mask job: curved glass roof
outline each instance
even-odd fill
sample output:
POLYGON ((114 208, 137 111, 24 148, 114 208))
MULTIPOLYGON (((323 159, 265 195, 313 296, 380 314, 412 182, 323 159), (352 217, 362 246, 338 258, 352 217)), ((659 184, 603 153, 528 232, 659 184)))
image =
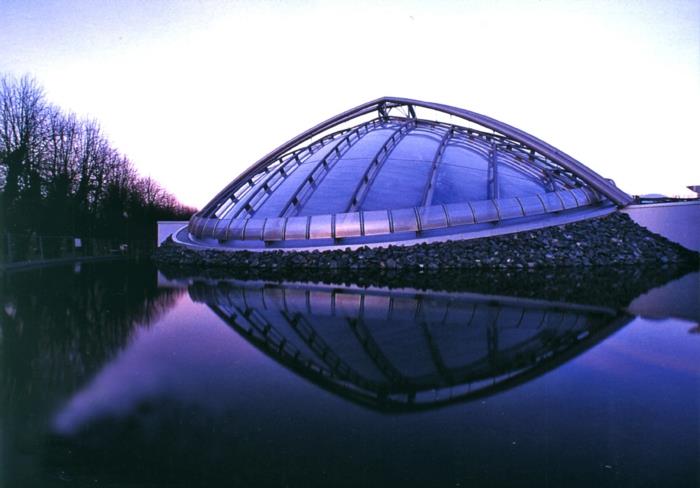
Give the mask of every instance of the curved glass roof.
POLYGON ((606 198, 618 204, 628 196, 601 177, 563 153, 516 129, 498 132, 483 123, 493 119, 450 121, 432 120, 416 113, 416 107, 446 113, 437 105, 399 99, 380 99, 342 114, 300 135, 261 160, 235 180, 190 221, 189 237, 215 246, 240 247, 240 240, 249 248, 254 240, 265 246, 306 246, 342 244, 341 239, 393 241, 419 237, 436 229, 465 232, 464 226, 539 215, 593 205, 606 198))

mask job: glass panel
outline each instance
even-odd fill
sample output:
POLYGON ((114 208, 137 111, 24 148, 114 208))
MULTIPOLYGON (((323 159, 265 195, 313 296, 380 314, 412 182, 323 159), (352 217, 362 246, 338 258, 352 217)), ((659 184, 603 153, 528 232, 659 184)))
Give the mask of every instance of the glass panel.
POLYGON ((390 233, 390 228, 388 214, 387 210, 382 210, 378 211, 363 212, 363 219, 364 235, 381 235, 390 233))
POLYGON ((208 219, 203 217, 199 217, 195 227, 195 235, 199 236, 201 237, 203 233, 204 227, 205 226, 208 219))
POLYGON ((419 161, 432 162, 445 130, 439 129, 434 130, 420 129, 414 129, 402 139, 391 153, 390 159, 401 159, 409 161, 419 161))
POLYGON ((361 236, 360 215, 356 212, 352 212, 348 213, 340 213, 335 216, 335 237, 337 238, 361 236))
POLYGON ((519 201, 523 208, 525 215, 530 216, 535 215, 539 215, 545 213, 544 206, 540 198, 536 195, 532 195, 530 196, 525 196, 517 197, 519 201))
POLYGON ((400 141, 383 164, 368 193, 362 206, 363 210, 373 210, 419 206, 423 204, 422 197, 432 173, 432 162, 438 149, 442 134, 440 130, 436 132, 424 129, 414 129, 400 141))
POLYGON ((588 204, 591 202, 590 201, 587 195, 583 190, 582 188, 577 188, 570 190, 570 191, 577 201, 579 206, 583 206, 588 204))
POLYGON ((454 203, 444 205, 445 208, 448 214, 449 225, 454 226, 474 223, 474 216, 470 208, 467 203, 460 203, 458 204, 454 203))
MULTIPOLYGON (((243 198, 236 203, 226 215, 225 217, 231 218, 235 218, 243 215, 241 213, 248 202, 248 198, 252 196, 253 192, 257 191, 257 188, 264 186, 260 183, 257 183, 255 187, 250 189, 243 198)), ((261 187, 259 191, 264 192, 261 187)))
POLYGON ((250 201, 248 202, 250 207, 254 209, 255 208, 259 206, 262 202, 263 199, 267 198, 268 192, 265 188, 261 188, 261 190, 251 197, 250 201))
POLYGON ((243 240, 243 233, 245 225, 249 219, 234 219, 229 226, 227 236, 228 234, 228 239, 239 240, 243 240))
POLYGON ((325 143, 325 145, 319 149, 310 156, 304 159, 302 164, 306 164, 315 163, 319 161, 325 157, 336 145, 344 136, 335 136, 337 137, 325 143))
POLYGON ((578 207, 578 203, 574 197, 569 190, 563 190, 558 192, 557 191, 558 196, 562 199, 564 206, 567 209, 574 208, 578 207))
POLYGON ((442 162, 438 165, 432 204, 458 203, 473 200, 480 200, 488 198, 487 191, 488 163, 480 154, 449 144, 443 154, 442 162))
POLYGON ((252 185, 248 183, 246 183, 241 187, 234 193, 234 197, 239 200, 245 194, 249 191, 252 185))
POLYGON ((222 219, 216 227, 214 233, 214 237, 220 240, 227 240, 227 232, 228 228, 231 223, 231 219, 222 219))
POLYGON ((215 216, 218 218, 222 218, 222 217, 230 208, 233 204, 233 199, 229 198, 215 211, 215 216))
POLYGON ((563 205, 561 199, 557 196, 556 192, 548 192, 540 195, 544 203, 547 212, 551 212, 563 210, 563 205))
POLYGON ((196 229, 200 218, 196 216, 192 216, 188 224, 188 232, 192 235, 196 236, 196 229))
POLYGON ((265 223, 265 219, 249 219, 244 232, 244 240, 262 240, 262 231, 265 223))
POLYGON ((473 201, 469 203, 474 213, 475 217, 477 223, 491 222, 499 220, 497 210, 492 200, 480 200, 478 201, 473 201))
POLYGON ((284 239, 284 227, 287 219, 281 218, 267 218, 265 225, 263 235, 265 241, 278 241, 284 239))
POLYGON ((317 215, 311 217, 311 220, 309 230, 309 238, 312 239, 328 238, 332 238, 332 215, 317 215))
POLYGON ((277 190, 269 196, 267 200, 263 202, 259 209, 253 214, 257 217, 275 217, 279 216, 289 199, 308 175, 314 168, 314 164, 302 164, 284 180, 277 190))
POLYGON ((472 139, 455 132, 455 136, 451 139, 450 144, 452 146, 458 147, 463 150, 477 153, 486 159, 491 148, 491 143, 485 140, 476 138, 472 139))
POLYGON ((424 230, 447 227, 446 215, 442 206, 430 206, 426 207, 421 207, 417 209, 418 215, 419 217, 421 230, 424 230))
POLYGON ((344 155, 342 159, 369 158, 373 158, 381 147, 392 135, 396 130, 397 127, 377 129, 366 134, 358 141, 353 144, 344 155))
POLYGON ((213 235, 213 231, 216 225, 219 221, 219 219, 207 218, 203 227, 201 235, 205 237, 208 237, 213 235))
POLYGON ((502 164, 498 164, 497 173, 498 171, 499 197, 503 198, 528 195, 533 195, 546 192, 546 188, 543 184, 512 167, 502 164))
POLYGON ((417 231, 418 227, 415 212, 413 208, 406 209, 396 209, 390 211, 393 227, 393 231, 396 232, 417 231))
POLYGON ((309 215, 346 212, 351 198, 358 184, 370 163, 370 158, 364 159, 353 159, 349 160, 343 159, 337 162, 323 181, 315 190, 301 211, 299 215, 309 215))
POLYGON ((292 217, 287 219, 287 222, 285 230, 285 239, 289 240, 298 239, 306 239, 307 233, 308 217, 292 217))
POLYGON ((588 196, 589 202, 593 203, 599 201, 599 199, 596 193, 589 188, 585 187, 580 189, 588 196))
POLYGON ((503 198, 495 200, 495 204, 497 205, 500 219, 506 219, 519 217, 523 216, 523 210, 520 204, 516 198, 503 198))
POLYGON ((364 210, 377 210, 381 209, 410 207, 422 205, 422 197, 431 175, 432 162, 400 160, 393 159, 393 151, 389 159, 384 164, 374 181, 361 207, 364 210))

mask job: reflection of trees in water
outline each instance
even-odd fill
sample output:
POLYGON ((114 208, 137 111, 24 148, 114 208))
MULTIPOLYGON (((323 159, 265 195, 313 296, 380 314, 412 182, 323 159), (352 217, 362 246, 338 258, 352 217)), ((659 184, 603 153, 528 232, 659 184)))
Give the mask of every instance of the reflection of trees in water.
POLYGON ((4 278, 3 306, 0 312, 2 319, 2 383, 4 404, 22 403, 21 397, 34 397, 39 393, 31 390, 42 389, 41 396, 57 395, 74 390, 124 346, 135 327, 149 325, 172 306, 182 290, 158 289, 156 271, 151 265, 116 262, 82 266, 80 272, 74 273, 72 268, 61 267, 47 268, 9 274, 4 278))
POLYGON ((124 347, 135 329, 153 323, 175 303, 182 289, 158 289, 156 271, 151 265, 117 262, 84 265, 78 274, 70 267, 55 267, 7 274, 3 278, 2 303, 0 307, 0 386, 2 393, 0 408, 0 422, 3 426, 1 464, 7 467, 0 476, 0 485, 30 486, 27 476, 39 476, 42 470, 41 461, 45 447, 45 430, 51 411, 64 401, 124 347))

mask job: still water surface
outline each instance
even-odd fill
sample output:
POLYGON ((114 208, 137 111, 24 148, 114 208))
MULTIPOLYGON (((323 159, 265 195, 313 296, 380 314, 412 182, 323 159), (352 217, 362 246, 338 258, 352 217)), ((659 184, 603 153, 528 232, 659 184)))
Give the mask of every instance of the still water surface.
MULTIPOLYGON (((0 364, 2 391, 0 462, 2 486, 698 486, 700 482, 700 342, 696 303, 691 296, 690 310, 669 312, 684 318, 658 317, 664 308, 655 303, 655 319, 636 317, 626 307, 593 300, 538 298, 537 292, 507 294, 471 289, 451 292, 386 287, 193 277, 169 280, 148 264, 108 263, 17 272, 4 277, 0 364)), ((665 295, 658 290, 624 299, 627 303, 665 295)), ((698 284, 697 272, 681 279, 683 291, 698 284)))

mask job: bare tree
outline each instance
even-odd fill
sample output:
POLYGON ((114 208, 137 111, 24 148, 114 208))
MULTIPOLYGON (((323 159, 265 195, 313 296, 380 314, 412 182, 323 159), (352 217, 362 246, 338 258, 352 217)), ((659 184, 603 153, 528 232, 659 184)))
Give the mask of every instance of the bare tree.
POLYGON ((66 114, 58 108, 46 103, 43 91, 36 81, 28 76, 18 79, 3 75, 0 79, 0 207, 2 218, 14 231, 29 230, 44 232, 110 236, 115 237, 146 235, 154 230, 154 221, 159 218, 184 218, 195 211, 183 206, 151 177, 140 177, 131 162, 112 147, 95 120, 80 120, 73 114, 66 114))
POLYGON ((24 76, 18 80, 4 75, 0 80, 0 164, 4 176, 3 195, 3 205, 13 204, 21 195, 27 198, 36 198, 40 196, 42 151, 44 133, 44 125, 47 109, 43 91, 32 77, 24 76))

